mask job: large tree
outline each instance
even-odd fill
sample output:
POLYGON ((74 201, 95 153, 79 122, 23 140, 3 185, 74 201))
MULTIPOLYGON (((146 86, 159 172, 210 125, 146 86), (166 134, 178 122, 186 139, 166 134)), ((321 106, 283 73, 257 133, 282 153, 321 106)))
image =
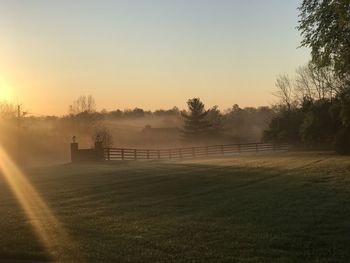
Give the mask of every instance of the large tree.
POLYGON ((303 101, 304 98, 316 100, 323 99, 332 99, 340 94, 343 88, 343 83, 337 74, 335 74, 333 68, 328 66, 320 68, 310 61, 307 65, 298 68, 296 72, 295 87, 295 94, 299 101, 303 101))
POLYGON ((343 125, 340 129, 336 137, 336 148, 339 153, 350 153, 350 142, 348 138, 350 138, 350 108, 349 103, 350 99, 350 0, 303 0, 300 9, 300 17, 298 29, 300 30, 303 37, 302 45, 311 48, 312 61, 320 68, 333 67, 335 72, 344 84, 337 97, 340 99, 340 115, 343 125))
POLYGON ((206 136, 210 133, 211 127, 210 123, 207 120, 208 111, 206 110, 204 105, 199 98, 194 98, 187 101, 188 108, 189 112, 182 112, 182 116, 184 119, 184 126, 183 133, 185 138, 190 139, 197 139, 202 138, 206 136))
POLYGON ((314 63, 321 67, 328 66, 334 66, 335 71, 341 76, 349 80, 350 72, 350 0, 304 0, 299 8, 300 12, 299 18, 300 17, 298 29, 301 31, 301 35, 303 36, 302 45, 311 48, 312 59, 314 63))

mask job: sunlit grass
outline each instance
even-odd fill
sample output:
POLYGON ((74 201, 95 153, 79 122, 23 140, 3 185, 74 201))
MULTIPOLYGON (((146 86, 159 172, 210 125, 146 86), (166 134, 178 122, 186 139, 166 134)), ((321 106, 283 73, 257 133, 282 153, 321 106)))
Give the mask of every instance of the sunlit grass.
POLYGON ((39 239, 47 250, 49 256, 56 261, 61 261, 64 257, 64 253, 68 253, 65 250, 69 245, 71 250, 74 246, 73 242, 70 240, 65 230, 41 196, 31 184, 27 178, 12 160, 0 145, 0 175, 2 175, 12 191, 29 220, 30 223, 34 229, 39 239))

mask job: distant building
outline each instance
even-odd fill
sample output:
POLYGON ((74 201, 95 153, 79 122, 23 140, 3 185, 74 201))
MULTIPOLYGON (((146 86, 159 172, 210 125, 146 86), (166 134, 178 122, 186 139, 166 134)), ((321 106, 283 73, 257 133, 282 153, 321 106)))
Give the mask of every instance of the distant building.
POLYGON ((141 132, 142 136, 150 142, 159 143, 171 143, 179 140, 180 136, 180 130, 176 127, 175 127, 154 128, 147 124, 141 132))

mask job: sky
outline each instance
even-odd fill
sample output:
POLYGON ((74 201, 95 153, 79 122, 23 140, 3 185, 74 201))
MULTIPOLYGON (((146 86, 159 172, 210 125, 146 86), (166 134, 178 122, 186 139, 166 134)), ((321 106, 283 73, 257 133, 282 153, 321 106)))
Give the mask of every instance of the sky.
POLYGON ((271 105, 276 100, 273 95, 276 77, 284 73, 293 75, 296 68, 305 64, 310 58, 309 50, 299 47, 301 38, 297 29, 299 0, 92 0, 58 1, 36 0, 0 0, 0 99, 22 104, 27 111, 37 114, 54 114, 61 115, 67 113, 69 105, 80 95, 93 95, 99 110, 105 109, 109 110, 139 107, 150 110, 174 107, 185 108, 188 98, 200 97, 208 108, 217 104, 223 111, 235 104, 242 106, 254 106, 271 105))

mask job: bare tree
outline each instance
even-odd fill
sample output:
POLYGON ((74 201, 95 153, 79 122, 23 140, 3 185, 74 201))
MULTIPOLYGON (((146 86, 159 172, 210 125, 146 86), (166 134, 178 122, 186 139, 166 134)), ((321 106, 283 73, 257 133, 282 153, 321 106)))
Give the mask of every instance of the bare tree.
POLYGON ((96 110, 96 104, 94 99, 92 95, 89 95, 87 98, 87 112, 95 112, 96 110))
POLYGON ((17 111, 16 106, 10 103, 6 102, 0 102, 0 118, 5 119, 11 118, 15 118, 16 116, 17 111))
POLYGON ((89 96, 81 96, 73 102, 72 106, 71 104, 69 110, 71 114, 77 114, 85 112, 87 113, 91 113, 96 111, 96 104, 94 99, 92 95, 87 95, 89 96))
POLYGON ((321 68, 317 67, 311 62, 304 66, 298 68, 296 72, 296 93, 300 101, 305 97, 312 99, 326 99, 324 98, 332 99, 338 94, 342 87, 342 82, 331 67, 325 67, 321 68))
POLYGON ((299 101, 303 101, 304 98, 315 98, 315 91, 313 86, 311 82, 310 81, 310 72, 308 67, 306 66, 300 66, 296 71, 296 85, 295 89, 296 95, 299 101))
POLYGON ((294 98, 294 86, 292 81, 289 77, 288 75, 284 74, 277 76, 276 85, 277 91, 273 93, 274 95, 280 99, 280 103, 285 106, 290 110, 295 101, 294 98))

